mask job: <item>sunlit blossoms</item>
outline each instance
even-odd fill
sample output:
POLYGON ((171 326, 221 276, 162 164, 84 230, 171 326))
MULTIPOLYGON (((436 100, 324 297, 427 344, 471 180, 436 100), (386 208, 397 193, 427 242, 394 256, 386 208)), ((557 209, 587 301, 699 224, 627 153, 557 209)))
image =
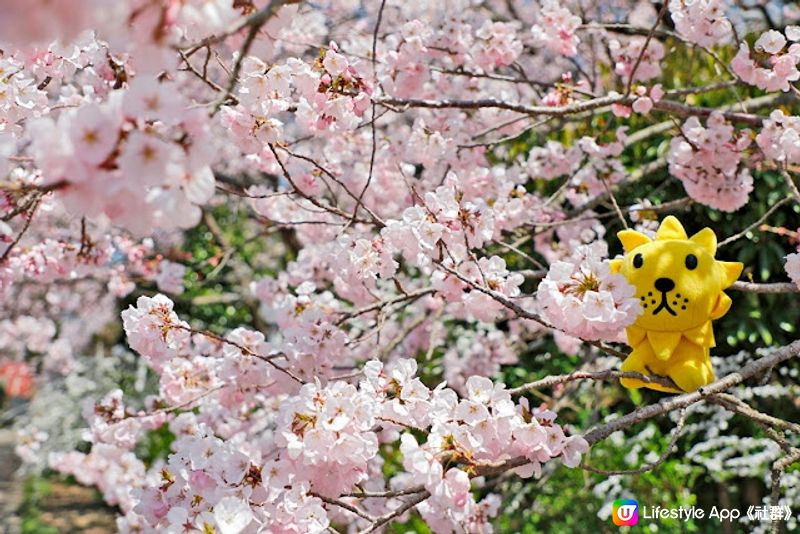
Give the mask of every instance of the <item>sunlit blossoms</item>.
POLYGON ((563 175, 570 175, 568 179, 569 187, 565 195, 573 205, 580 206, 596 195, 606 190, 606 188, 623 180, 627 172, 618 158, 623 149, 626 132, 624 128, 620 128, 614 134, 614 140, 607 143, 600 143, 596 138, 582 137, 573 145, 567 148, 558 143, 549 141, 543 146, 533 148, 528 155, 527 164, 528 174, 533 178, 542 178, 550 180, 563 175))
POLYGON ((719 113, 710 115, 705 128, 695 116, 686 121, 681 128, 683 136, 674 138, 671 142, 668 158, 671 173, 681 180, 688 194, 697 201, 723 211, 734 211, 740 208, 747 202, 749 194, 753 188, 753 180, 747 167, 739 166, 745 151, 751 143, 750 131, 738 131, 719 113))
POLYGON ((576 35, 576 30, 581 23, 581 18, 570 12, 564 5, 552 0, 546 0, 543 4, 537 23, 531 30, 535 44, 546 47, 553 52, 566 56, 574 56, 577 52, 577 46, 580 42, 580 38, 576 35))
POLYGON ((146 233, 153 227, 190 227, 198 222, 201 213, 197 205, 205 203, 214 194, 215 180, 208 165, 212 162, 201 146, 204 141, 204 119, 196 113, 180 114, 181 102, 169 84, 138 78, 127 93, 112 94, 104 105, 89 104, 76 111, 63 113, 57 122, 45 118, 33 125, 36 134, 33 149, 37 164, 42 168, 43 185, 63 189, 62 196, 69 210, 77 215, 95 217, 103 215, 112 222, 126 227, 138 233, 146 233), (152 125, 148 122, 157 118, 162 122, 152 125), (53 150, 54 144, 58 144, 59 150, 53 150))
POLYGON ((770 119, 765 121, 763 127, 756 137, 756 142, 766 157, 778 162, 782 162, 787 164, 800 163, 800 120, 796 117, 786 115, 780 110, 775 110, 770 115, 770 119))
MULTIPOLYGON (((540 471, 541 464, 555 458, 574 468, 589 445, 579 436, 570 436, 554 421, 555 413, 545 409, 530 409, 526 403, 515 404, 506 389, 476 375, 468 379, 463 398, 443 385, 430 390, 418 379, 414 360, 401 360, 387 369, 378 361, 367 362, 359 387, 341 382, 308 384, 282 402, 277 415, 274 438, 247 443, 233 435, 226 441, 213 436, 209 427, 189 412, 171 420, 170 426, 179 437, 167 462, 146 475, 158 484, 142 488, 132 480, 111 477, 91 470, 81 475, 82 480, 104 486, 112 480, 135 491, 138 502, 126 519, 127 525, 172 530, 186 524, 228 532, 240 532, 251 526, 269 530, 302 528, 301 532, 323 532, 331 522, 331 512, 323 508, 319 494, 330 499, 364 486, 377 490, 372 479, 380 441, 401 432, 400 449, 407 472, 394 477, 388 484, 397 491, 419 486, 432 497, 420 511, 436 532, 447 532, 463 523, 486 526, 497 510, 496 495, 476 503, 471 494, 473 472, 495 462, 520 456, 528 460, 518 470, 523 477, 540 471), (430 429, 426 443, 419 444, 409 429, 430 429)), ((104 421, 96 432, 127 420, 136 429, 136 414, 125 414, 119 391, 94 406, 91 417, 104 421)), ((117 466, 113 456, 104 458, 108 469, 123 478, 126 469, 141 469, 141 465, 117 466)), ((87 456, 61 458, 67 463, 59 470, 76 474, 73 462, 89 462, 94 452, 87 456)), ((119 451, 105 444, 97 450, 119 451)), ((131 510, 127 500, 123 508, 131 510)))
POLYGON ((793 253, 786 256, 785 262, 785 269, 790 278, 794 283, 800 287, 800 253, 793 253))
POLYGON ((180 320, 173 310, 173 302, 161 294, 151 298, 142 296, 138 298, 136 309, 132 306, 122 312, 122 316, 124 327, 130 346, 149 361, 152 366, 159 368, 170 358, 174 356, 181 347, 189 338, 188 325, 180 320))
POLYGON ((634 295, 635 291, 622 275, 610 273, 609 261, 603 259, 606 250, 600 246, 580 246, 571 257, 553 263, 537 291, 537 300, 544 316, 555 327, 573 336, 589 340, 617 340, 622 335, 625 327, 631 324, 642 311, 634 295))
POLYGON ((725 12, 726 6, 724 0, 669 0, 669 7, 672 19, 678 32, 690 41, 702 46, 711 46, 725 41, 732 34, 732 25, 725 12))
POLYGON ((794 42, 800 40, 800 35, 794 26, 786 29, 786 37, 781 33, 775 30, 766 31, 756 40, 752 51, 746 43, 742 43, 736 56, 730 64, 734 72, 746 82, 767 91, 789 91, 791 83, 800 79, 800 72, 796 67, 800 60, 800 43, 794 42))
POLYGON ((661 75, 661 70, 659 64, 665 53, 664 47, 659 40, 652 40, 648 41, 643 37, 630 39, 626 43, 615 40, 610 41, 609 46, 615 65, 615 72, 625 80, 646 81, 661 75))

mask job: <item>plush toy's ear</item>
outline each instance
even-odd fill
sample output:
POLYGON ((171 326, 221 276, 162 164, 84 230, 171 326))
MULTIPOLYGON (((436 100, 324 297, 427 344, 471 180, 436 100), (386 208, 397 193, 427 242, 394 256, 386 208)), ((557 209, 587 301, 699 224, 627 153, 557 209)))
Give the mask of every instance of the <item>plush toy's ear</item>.
POLYGON ((687 235, 683 226, 674 216, 667 216, 662 222, 656 233, 656 240, 683 240, 687 239, 687 235))
POLYGON ((609 261, 610 265, 610 269, 611 273, 619 273, 621 270, 623 263, 624 260, 620 259, 613 259, 609 261))
POLYGON ((617 236, 621 242, 626 252, 629 252, 640 246, 651 242, 651 239, 647 235, 633 230, 628 229, 617 232, 617 236))
POLYGON ((731 286, 739 277, 743 269, 743 263, 739 262, 730 262, 719 261, 715 262, 720 266, 723 274, 723 283, 722 287, 723 289, 731 286))
POLYGON ((732 304, 732 300, 722 291, 719 295, 716 303, 710 314, 710 319, 714 320, 718 319, 726 314, 730 308, 732 304))
POLYGON ((704 228, 690 238, 690 241, 702 247, 713 257, 715 256, 717 247, 717 239, 715 233, 709 228, 704 228))

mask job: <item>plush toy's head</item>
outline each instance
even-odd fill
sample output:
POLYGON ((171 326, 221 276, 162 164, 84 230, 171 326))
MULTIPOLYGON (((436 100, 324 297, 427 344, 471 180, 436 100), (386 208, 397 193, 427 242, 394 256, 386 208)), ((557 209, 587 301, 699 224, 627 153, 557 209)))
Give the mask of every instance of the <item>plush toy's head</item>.
POLYGON ((659 227, 654 241, 644 234, 631 230, 623 230, 617 234, 627 254, 621 259, 611 260, 612 271, 622 273, 635 288, 643 311, 634 324, 647 330, 660 331, 684 331, 700 326, 709 320, 718 319, 730 309, 731 299, 722 292, 740 276, 743 267, 742 263, 718 261, 714 259, 718 242, 713 231, 707 227, 689 238, 680 222, 674 216, 667 216, 659 227))

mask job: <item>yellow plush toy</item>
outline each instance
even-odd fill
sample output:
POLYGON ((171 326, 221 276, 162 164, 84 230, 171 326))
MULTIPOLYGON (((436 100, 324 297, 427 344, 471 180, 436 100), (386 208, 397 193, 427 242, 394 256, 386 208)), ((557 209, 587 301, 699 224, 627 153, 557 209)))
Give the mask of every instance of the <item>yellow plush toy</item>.
MULTIPOLYGON (((689 238, 680 222, 671 215, 662 221, 654 241, 644 234, 631 230, 623 230, 617 234, 626 252, 624 258, 611 260, 612 271, 622 273, 636 289, 643 312, 627 330, 628 344, 634 349, 622 364, 622 370, 670 377, 683 391, 693 391, 715 380, 710 360, 710 348, 715 346, 711 321, 722 317, 731 307, 731 299, 722 291, 734 283, 741 273, 744 264, 714 260, 718 241, 711 228, 706 228, 689 238)), ((629 388, 645 387, 662 391, 676 391, 671 388, 634 379, 621 379, 622 384, 629 388)))

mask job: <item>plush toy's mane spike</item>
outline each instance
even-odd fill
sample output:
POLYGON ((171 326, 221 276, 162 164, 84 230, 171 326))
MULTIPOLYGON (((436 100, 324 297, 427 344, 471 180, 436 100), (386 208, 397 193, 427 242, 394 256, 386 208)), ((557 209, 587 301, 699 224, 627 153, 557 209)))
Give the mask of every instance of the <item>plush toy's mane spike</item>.
POLYGON ((715 233, 711 229, 706 227, 692 236, 690 241, 702 247, 713 257, 715 256, 717 248, 717 239, 715 233))
POLYGON ((689 238, 683 226, 675 216, 667 216, 662 222, 656 233, 656 241, 671 240, 685 240, 689 238))
POLYGON ((634 230, 626 229, 617 233, 618 238, 622 244, 625 251, 630 252, 640 246, 651 242, 651 239, 646 235, 634 230))
POLYGON ((723 289, 731 286, 738 279, 742 272, 744 265, 739 262, 726 262, 717 260, 716 263, 723 271, 723 289))

